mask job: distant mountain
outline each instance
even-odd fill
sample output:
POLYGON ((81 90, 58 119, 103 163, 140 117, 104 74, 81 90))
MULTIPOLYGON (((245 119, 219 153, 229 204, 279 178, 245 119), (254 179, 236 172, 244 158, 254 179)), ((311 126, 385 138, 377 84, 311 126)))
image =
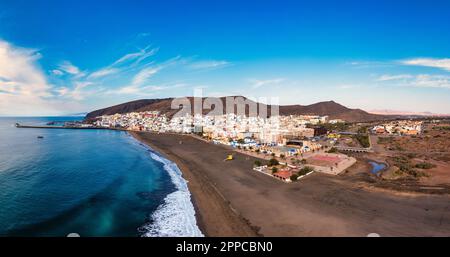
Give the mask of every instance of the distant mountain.
MULTIPOLYGON (((344 106, 333 101, 326 101, 308 105, 284 105, 278 106, 280 115, 318 115, 322 116, 327 115, 332 119, 341 119, 350 122, 363 122, 381 120, 393 118, 385 115, 371 114, 359 109, 351 109, 344 106)), ((171 117, 180 110, 178 109, 172 109, 171 106, 173 98, 166 98, 162 99, 146 99, 129 102, 109 107, 91 112, 86 115, 86 120, 92 120, 99 116, 106 115, 120 114, 132 112, 155 111, 159 111, 171 117)), ((226 97, 214 98, 223 102, 224 108, 224 113, 226 110, 226 97)), ((194 97, 188 97, 189 100, 193 111, 193 107, 194 97)), ((204 109, 202 113, 206 114, 212 110, 204 109)), ((267 106, 269 116, 272 106, 267 106)), ((243 99, 252 103, 256 103, 244 97, 243 99)), ((246 113, 248 113, 248 105, 246 108, 246 113)), ((236 113, 236 106, 234 110, 236 113)), ((204 101, 205 97, 201 100, 204 101)))
POLYGON ((383 110, 373 110, 369 111, 369 113, 383 115, 392 115, 411 116, 415 116, 434 117, 441 117, 450 116, 450 114, 441 114, 429 112, 411 112, 405 111, 391 110, 385 109, 383 110))
POLYGON ((387 119, 388 117, 381 115, 371 114, 364 111, 360 109, 351 109, 333 101, 328 101, 324 102, 321 102, 309 105, 294 105, 280 106, 280 115, 289 115, 293 114, 300 115, 305 114, 322 115, 320 116, 328 115, 332 119, 340 119, 351 122, 363 122, 381 120, 387 119))
POLYGON ((72 117, 83 117, 87 115, 89 113, 85 112, 81 112, 83 113, 73 113, 65 115, 65 116, 72 117))

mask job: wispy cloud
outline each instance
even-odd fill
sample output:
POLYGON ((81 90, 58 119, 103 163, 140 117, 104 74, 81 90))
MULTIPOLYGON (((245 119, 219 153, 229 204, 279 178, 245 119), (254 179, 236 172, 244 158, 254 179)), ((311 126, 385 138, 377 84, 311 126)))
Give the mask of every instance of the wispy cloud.
POLYGON ((251 82, 253 90, 264 86, 271 86, 278 85, 284 81, 286 80, 283 78, 276 78, 274 79, 260 80, 254 79, 248 80, 251 82))
POLYGON ((64 74, 61 70, 55 69, 51 71, 52 74, 56 76, 62 76, 64 74))
POLYGON ((68 61, 64 61, 59 65, 59 69, 63 71, 72 75, 79 75, 81 72, 79 68, 68 61))
POLYGON ((423 75, 418 75, 412 83, 412 85, 417 87, 434 88, 443 88, 450 89, 450 76, 434 75, 429 75, 425 74, 423 75))
POLYGON ((136 74, 133 77, 130 84, 119 88, 117 89, 109 90, 105 93, 110 94, 123 94, 144 95, 149 95, 148 91, 152 89, 151 88, 143 85, 148 82, 148 81, 151 77, 158 73, 162 68, 163 67, 148 67, 143 69, 142 69, 136 74))
POLYGON ((192 69, 197 69, 195 70, 202 69, 215 69, 220 68, 231 65, 231 63, 227 61, 223 60, 206 60, 202 61, 197 61, 190 64, 189 67, 192 69))
POLYGON ((137 52, 130 53, 126 54, 115 61, 111 64, 107 66, 96 71, 90 73, 87 77, 89 79, 94 79, 103 78, 107 76, 127 71, 134 69, 140 69, 139 64, 143 63, 144 65, 149 63, 148 62, 144 62, 146 59, 154 55, 158 52, 158 48, 151 48, 148 45, 147 47, 137 52))
POLYGON ((58 89, 58 94, 59 92, 60 96, 66 97, 79 101, 85 99, 85 97, 91 93, 93 93, 86 90, 85 89, 89 86, 93 84, 94 83, 87 81, 83 81, 85 82, 74 82, 74 87, 75 88, 71 89, 64 87, 58 89))
POLYGON ((132 81, 132 85, 137 86, 139 86, 146 82, 149 78, 156 74, 161 68, 159 67, 147 67, 149 68, 145 68, 138 72, 134 77, 132 81))
POLYGON ((378 78, 377 81, 390 81, 395 80, 408 79, 413 78, 413 75, 407 74, 402 74, 398 75, 383 75, 378 78))
MULTIPOLYGON (((13 115, 56 114, 78 111, 70 108, 80 108, 85 109, 82 104, 91 104, 92 99, 105 98, 112 94, 118 95, 151 96, 159 92, 173 90, 177 95, 177 89, 190 86, 183 82, 174 82, 172 77, 167 78, 159 77, 157 82, 154 77, 164 70, 174 69, 181 72, 186 72, 185 68, 192 70, 204 70, 221 68, 232 64, 227 61, 213 60, 193 60, 179 56, 163 61, 157 61, 152 57, 160 50, 150 46, 122 55, 108 65, 90 71, 74 64, 69 60, 65 60, 45 72, 41 70, 38 60, 42 57, 38 51, 34 49, 19 48, 7 42, 0 40, 0 115, 4 114, 13 115)), ((276 79, 271 82, 276 83, 276 79)))
POLYGON ((361 61, 354 61, 346 62, 345 65, 349 65, 355 68, 361 69, 372 68, 377 68, 390 67, 394 65, 394 63, 390 61, 363 61, 359 60, 361 61))
POLYGON ((110 90, 101 89, 102 83, 111 83, 116 76, 128 72, 136 73, 135 74, 130 85, 122 88, 116 89, 119 93, 130 94, 134 92, 138 92, 143 83, 148 80, 151 76, 157 72, 159 68, 146 67, 151 63, 147 60, 147 58, 154 55, 158 50, 157 48, 151 49, 149 46, 137 52, 127 53, 109 65, 92 72, 85 71, 83 72, 77 67, 68 61, 63 62, 59 67, 59 69, 52 71, 52 75, 59 76, 65 73, 70 74, 70 78, 65 81, 67 85, 59 88, 55 91, 57 95, 63 98, 78 101, 83 100, 91 95, 104 93, 110 90), (98 80, 102 78, 102 82, 98 80))
POLYGON ((53 86, 48 82, 44 72, 39 67, 37 62, 42 56, 34 49, 28 49, 15 46, 5 41, 0 41, 0 115, 36 115, 44 113, 49 114, 56 114, 60 113, 60 109, 63 105, 68 106, 69 103, 61 103, 54 99, 53 90, 53 86))
POLYGON ((404 74, 399 75, 384 75, 377 79, 377 81, 388 83, 387 85, 393 85, 407 87, 430 88, 437 88, 450 89, 450 76, 442 75, 436 75, 424 74, 416 75, 404 74))
POLYGON ((177 84, 169 85, 153 85, 141 86, 131 85, 119 88, 120 89, 114 90, 108 90, 105 94, 133 95, 140 96, 151 96, 158 92, 163 91, 186 87, 188 86, 188 84, 180 83, 175 83, 177 84))
POLYGON ((439 59, 435 58, 416 58, 414 59, 403 60, 399 62, 404 65, 417 66, 429 67, 438 68, 443 70, 450 71, 450 58, 443 58, 439 59))
POLYGON ((131 79, 130 83, 128 85, 115 89, 106 91, 109 94, 113 93, 122 94, 131 94, 143 96, 150 95, 149 91, 154 91, 160 89, 156 86, 149 86, 150 80, 153 77, 162 70, 181 62, 181 64, 185 62, 178 56, 177 56, 157 65, 150 66, 141 68, 131 79))
POLYGON ((121 70, 117 68, 107 67, 91 73, 90 75, 89 73, 88 79, 95 79, 103 77, 117 73, 121 70))
POLYGON ((150 46, 148 46, 143 49, 137 52, 129 53, 123 56, 117 60, 112 64, 112 66, 125 64, 131 61, 135 64, 137 64, 150 57, 156 54, 159 50, 159 48, 152 48, 151 50, 150 46))

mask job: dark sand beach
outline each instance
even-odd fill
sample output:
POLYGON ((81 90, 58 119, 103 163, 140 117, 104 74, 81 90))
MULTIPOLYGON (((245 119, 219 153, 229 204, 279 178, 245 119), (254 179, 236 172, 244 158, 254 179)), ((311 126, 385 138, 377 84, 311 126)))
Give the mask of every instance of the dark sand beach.
POLYGON ((371 190, 365 183, 359 183, 357 176, 350 173, 337 176, 315 173, 297 182, 288 184, 251 170, 256 159, 236 152, 234 161, 224 162, 225 156, 233 151, 229 148, 205 142, 191 136, 158 134, 138 132, 131 132, 133 136, 150 146, 176 163, 182 171, 193 197, 200 227, 206 236, 365 236, 370 233, 377 233, 383 236, 450 236, 450 198, 449 194, 439 195, 413 194, 397 194, 387 191, 371 190))

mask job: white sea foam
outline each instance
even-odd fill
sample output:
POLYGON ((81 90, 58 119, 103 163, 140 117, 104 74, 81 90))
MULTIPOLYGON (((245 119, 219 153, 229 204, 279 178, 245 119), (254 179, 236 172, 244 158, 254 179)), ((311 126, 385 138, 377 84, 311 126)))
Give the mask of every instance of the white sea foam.
POLYGON ((153 159, 163 164, 165 169, 170 176, 172 181, 176 188, 176 191, 166 196, 163 204, 158 207, 156 211, 152 215, 152 222, 143 226, 140 230, 143 231, 143 236, 150 237, 199 237, 204 236, 197 225, 194 207, 191 201, 191 195, 188 189, 187 182, 182 176, 182 174, 176 164, 152 152, 150 154, 153 159))

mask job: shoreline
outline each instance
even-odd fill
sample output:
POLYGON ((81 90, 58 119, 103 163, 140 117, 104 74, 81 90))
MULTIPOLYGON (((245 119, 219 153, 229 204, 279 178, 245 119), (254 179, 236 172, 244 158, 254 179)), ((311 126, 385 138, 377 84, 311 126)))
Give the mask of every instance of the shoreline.
POLYGON ((358 174, 349 174, 331 175, 315 173, 298 182, 287 184, 251 170, 256 158, 235 152, 234 161, 225 162, 224 159, 232 150, 225 147, 208 143, 187 135, 172 135, 143 132, 129 132, 133 137, 157 151, 166 158, 174 162, 182 172, 183 178, 187 180, 198 226, 205 236, 332 236, 366 236, 370 233, 377 233, 383 236, 450 236, 450 214, 445 211, 448 207, 449 195, 406 196, 371 190, 370 186, 360 184, 361 178, 358 174))
POLYGON ((127 131, 130 135, 143 144, 147 145, 167 159, 175 163, 183 174, 183 177, 187 182, 188 187, 191 194, 191 201, 194 207, 197 225, 202 233, 207 237, 212 236, 261 236, 255 229, 251 227, 245 219, 236 212, 229 202, 220 192, 208 178, 202 177, 197 174, 193 173, 191 169, 184 164, 183 160, 168 151, 162 149, 150 141, 143 138, 136 131, 127 131), (234 230, 232 234, 222 232, 228 228, 232 228, 234 230), (222 210, 219 212, 216 210, 222 210))
MULTIPOLYGON (((149 147, 153 150, 157 152, 159 154, 164 158, 176 164, 180 170, 183 174, 183 178, 185 179, 184 176, 185 171, 181 168, 179 163, 178 163, 174 160, 166 153, 160 149, 156 146, 144 140, 138 135, 137 135, 136 131, 127 131, 127 133, 139 142, 149 147)), ((191 190, 189 186, 189 182, 190 181, 186 180, 188 185, 189 190, 191 193, 191 201, 194 207, 197 225, 202 233, 206 236, 205 229, 203 222, 199 216, 200 212, 197 204, 191 190)))

